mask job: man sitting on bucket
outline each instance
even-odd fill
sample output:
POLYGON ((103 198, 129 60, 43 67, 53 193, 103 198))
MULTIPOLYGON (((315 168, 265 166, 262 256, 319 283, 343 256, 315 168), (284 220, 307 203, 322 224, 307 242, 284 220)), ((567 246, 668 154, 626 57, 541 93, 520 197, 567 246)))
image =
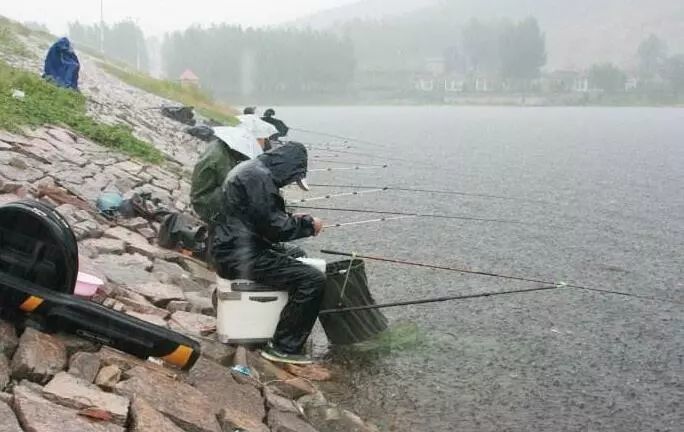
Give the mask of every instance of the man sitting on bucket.
POLYGON ((303 190, 308 190, 305 180, 308 165, 306 148, 301 143, 289 143, 239 165, 229 173, 223 187, 223 210, 217 221, 212 242, 212 255, 219 276, 226 279, 246 279, 279 289, 289 290, 289 300, 282 312, 273 339, 262 353, 263 357, 273 361, 297 364, 308 364, 312 362, 304 353, 304 347, 318 316, 326 281, 325 275, 318 270, 287 255, 278 250, 277 243, 319 235, 323 226, 321 220, 308 215, 290 214, 286 212, 284 200, 278 190, 290 184, 297 183, 303 190))

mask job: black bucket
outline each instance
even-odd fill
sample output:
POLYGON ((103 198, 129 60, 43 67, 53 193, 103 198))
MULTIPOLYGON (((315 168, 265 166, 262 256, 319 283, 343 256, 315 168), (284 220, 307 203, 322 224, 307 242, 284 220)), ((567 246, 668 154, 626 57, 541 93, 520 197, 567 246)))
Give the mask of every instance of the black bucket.
MULTIPOLYGON (((363 260, 356 259, 327 264, 327 283, 321 310, 327 310, 360 306, 374 305, 375 301, 368 288, 368 281, 363 260)), ((388 322, 385 316, 378 310, 362 310, 339 313, 328 313, 319 315, 319 319, 330 342, 337 345, 346 345, 363 342, 372 338, 387 329, 388 322)))

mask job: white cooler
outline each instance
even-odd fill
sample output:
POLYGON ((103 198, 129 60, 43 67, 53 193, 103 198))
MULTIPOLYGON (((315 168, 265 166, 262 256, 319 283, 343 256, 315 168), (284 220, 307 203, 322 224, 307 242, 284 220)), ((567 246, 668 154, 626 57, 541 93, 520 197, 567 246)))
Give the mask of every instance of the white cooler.
MULTIPOLYGON (((218 278, 216 297, 217 329, 218 337, 220 342, 233 344, 248 343, 265 343, 273 337, 280 315, 288 300, 288 292, 284 290, 277 290, 249 280, 229 280, 218 278)), ((316 268, 325 274, 326 264, 325 260, 302 258, 299 260, 316 268)))

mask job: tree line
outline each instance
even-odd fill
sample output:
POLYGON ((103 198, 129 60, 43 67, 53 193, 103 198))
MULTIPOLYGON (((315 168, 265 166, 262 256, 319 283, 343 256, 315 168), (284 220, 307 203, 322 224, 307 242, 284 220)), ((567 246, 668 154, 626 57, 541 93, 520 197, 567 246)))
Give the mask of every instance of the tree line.
POLYGON ((102 49, 102 53, 108 57, 125 63, 140 70, 149 70, 149 56, 146 47, 145 36, 141 28, 134 21, 128 20, 109 25, 101 26, 97 24, 85 25, 78 22, 69 23, 69 36, 73 42, 87 49, 98 51, 102 49))
POLYGON ((350 41, 336 35, 322 32, 280 29, 261 30, 229 25, 220 25, 207 28, 195 27, 167 34, 162 45, 162 57, 166 74, 170 77, 178 77, 186 69, 190 69, 201 78, 202 86, 218 96, 225 97, 244 95, 269 95, 332 94, 344 92, 353 81, 356 64, 353 48, 350 41))

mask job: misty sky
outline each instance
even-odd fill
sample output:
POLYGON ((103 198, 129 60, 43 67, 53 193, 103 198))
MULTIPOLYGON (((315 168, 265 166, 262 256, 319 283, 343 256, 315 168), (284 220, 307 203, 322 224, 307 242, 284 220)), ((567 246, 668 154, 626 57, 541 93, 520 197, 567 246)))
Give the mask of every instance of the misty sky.
MULTIPOLYGON (((105 22, 112 23, 129 18, 136 19, 146 32, 152 35, 159 35, 170 30, 183 29, 195 23, 207 24, 224 22, 249 26, 261 26, 282 23, 312 13, 340 5, 352 3, 357 0, 163 0, 104 0, 105 22)), ((36 21, 44 23, 56 34, 66 34, 68 22, 77 20, 83 23, 92 23, 100 20, 100 0, 2 0, 0 7, 0 14, 21 21, 36 21)))

